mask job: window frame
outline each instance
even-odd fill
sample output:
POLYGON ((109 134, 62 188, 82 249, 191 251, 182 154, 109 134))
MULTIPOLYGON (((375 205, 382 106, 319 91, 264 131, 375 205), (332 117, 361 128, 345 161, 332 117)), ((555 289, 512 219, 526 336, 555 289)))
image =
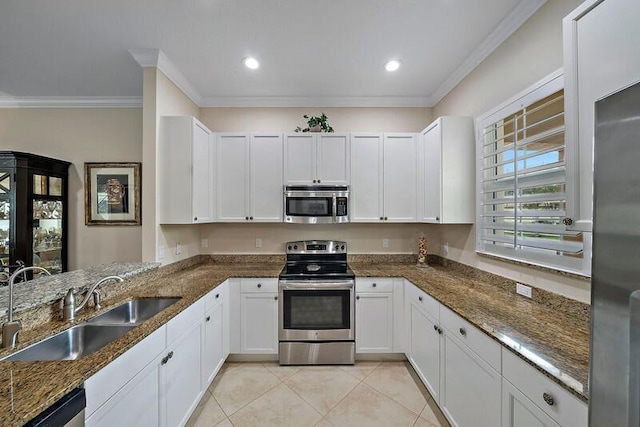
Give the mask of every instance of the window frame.
MULTIPOLYGON (((571 260, 560 255, 546 254, 534 254, 527 249, 509 249, 493 251, 486 247, 482 239, 483 227, 483 200, 484 142, 484 132, 485 128, 565 88, 563 69, 559 69, 485 113, 476 118, 476 219, 475 230, 476 246, 475 250, 477 254, 499 258, 558 271, 562 271, 585 276, 590 276, 591 264, 591 233, 583 232, 583 249, 582 258, 575 258, 571 260)), ((565 170, 566 205, 572 203, 575 199, 566 186, 566 165, 565 170)), ((571 149, 567 141, 567 124, 565 120, 564 152, 571 149)), ((568 114, 565 107, 564 115, 568 114)))

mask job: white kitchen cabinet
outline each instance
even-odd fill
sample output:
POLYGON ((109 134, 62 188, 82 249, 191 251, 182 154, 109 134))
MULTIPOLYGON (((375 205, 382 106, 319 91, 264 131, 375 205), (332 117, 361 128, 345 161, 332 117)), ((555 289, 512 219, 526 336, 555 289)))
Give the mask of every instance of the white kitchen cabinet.
POLYGON ((430 223, 473 223, 475 219, 475 157, 473 119, 469 117, 457 117, 448 116, 439 118, 422 131, 419 150, 420 168, 419 196, 420 208, 420 221, 430 223))
POLYGON ((247 354, 278 354, 278 302, 277 279, 241 279, 240 309, 241 313, 240 324, 240 353, 247 354))
POLYGON ((228 320, 225 319, 228 295, 227 291, 228 282, 224 282, 205 296, 205 303, 206 307, 203 330, 202 349, 202 382, 203 388, 207 388, 222 366, 228 354, 226 347, 225 337, 228 343, 228 329, 228 320))
POLYGON ((356 353, 392 353, 394 349, 394 286, 393 279, 369 278, 363 279, 357 278, 356 283, 356 306, 355 310, 356 320, 356 353))
POLYGON ((439 303, 409 282, 405 282, 405 305, 408 333, 408 359, 433 398, 438 402, 440 398, 440 367, 441 359, 440 348, 442 330, 439 326, 439 303))
MULTIPOLYGON (((513 386, 518 393, 511 389, 503 390, 503 405, 503 420, 507 420, 506 427, 515 417, 529 420, 533 417, 537 418, 544 426, 556 424, 549 423, 547 418, 540 414, 540 410, 559 425, 565 427, 586 427, 588 423, 588 406, 583 402, 506 348, 502 348, 503 374, 504 379, 513 386), (530 414, 525 414, 523 408, 527 408, 530 414), (514 402, 514 398, 519 401, 514 402)), ((521 424, 514 424, 519 427, 521 424)))
POLYGON ((510 382, 503 378, 502 381, 502 427, 561 427, 557 423, 514 386, 510 382))
POLYGON ((315 184, 332 185, 348 185, 349 177, 349 135, 334 133, 289 133, 284 136, 284 180, 287 185, 311 185, 315 184))
POLYGON ((563 39, 565 91, 565 119, 567 148, 566 155, 567 185, 567 216, 574 223, 568 228, 576 230, 590 231, 592 224, 593 152, 594 126, 594 102, 640 80, 640 46, 637 27, 640 16, 640 2, 625 0, 587 0, 563 20, 563 39))
POLYGON ((216 189, 217 199, 216 220, 222 222, 281 222, 283 205, 282 199, 283 148, 282 134, 216 133, 216 189))
POLYGON ((212 132, 194 117, 166 117, 161 117, 158 136, 157 161, 157 177, 158 219, 160 224, 184 224, 212 222, 214 207, 213 175, 214 154, 212 132))
POLYGON ((417 222, 417 134, 407 133, 373 134, 351 134, 351 197, 350 201, 352 222, 417 222))

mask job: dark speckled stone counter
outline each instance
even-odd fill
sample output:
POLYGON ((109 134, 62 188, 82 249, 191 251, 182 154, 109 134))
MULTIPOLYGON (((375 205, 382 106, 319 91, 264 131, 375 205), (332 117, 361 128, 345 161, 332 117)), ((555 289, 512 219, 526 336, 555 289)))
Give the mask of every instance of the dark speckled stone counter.
MULTIPOLYGON (((95 353, 77 361, 45 362, 0 362, 0 426, 23 425, 101 369, 228 278, 235 277, 277 277, 284 263, 282 256, 249 256, 219 257, 199 256, 186 261, 141 274, 124 282, 128 288, 104 301, 105 308, 99 312, 86 309, 76 320, 80 322, 134 297, 182 297, 180 301, 95 353)), ((449 267, 438 266, 424 270, 417 269, 413 264, 401 263, 401 259, 393 259, 391 264, 369 264, 351 258, 351 266, 359 277, 404 277, 418 286, 501 343, 511 348, 537 368, 586 401, 589 332, 588 317, 573 316, 550 306, 529 301, 500 286, 475 278, 449 267)), ((33 329, 22 331, 19 349, 67 328, 70 324, 59 321, 50 321, 33 329)), ((12 352, 0 350, 0 358, 12 352)))

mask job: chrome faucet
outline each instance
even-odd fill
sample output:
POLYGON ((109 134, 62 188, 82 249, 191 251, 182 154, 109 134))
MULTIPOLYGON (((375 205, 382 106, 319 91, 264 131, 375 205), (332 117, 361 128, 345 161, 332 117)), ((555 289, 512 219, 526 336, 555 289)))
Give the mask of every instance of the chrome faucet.
POLYGON ((20 274, 23 274, 23 278, 26 272, 31 270, 44 272, 48 275, 52 275, 49 271, 41 267, 35 266, 21 267, 11 275, 9 279, 9 299, 8 320, 2 326, 2 348, 15 347, 18 334, 22 328, 20 320, 13 320, 13 288, 15 280, 20 274))
POLYGON ((93 297, 96 310, 100 309, 101 296, 100 292, 97 288, 106 282, 113 280, 121 282, 125 280, 118 276, 107 276, 97 282, 90 287, 81 303, 76 308, 75 300, 75 296, 72 288, 68 291, 62 302, 62 314, 63 320, 67 321, 74 320, 77 313, 85 307, 91 297, 93 297))

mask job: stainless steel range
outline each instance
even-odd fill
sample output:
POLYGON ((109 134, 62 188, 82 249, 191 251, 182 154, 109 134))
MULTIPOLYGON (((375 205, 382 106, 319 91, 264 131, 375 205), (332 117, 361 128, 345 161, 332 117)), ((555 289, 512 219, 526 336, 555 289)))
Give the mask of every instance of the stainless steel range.
POLYGON ((286 256, 286 264, 279 277, 279 360, 282 365, 336 364, 355 364, 355 275, 347 264, 347 243, 340 241, 313 240, 291 242, 287 243, 286 256))

